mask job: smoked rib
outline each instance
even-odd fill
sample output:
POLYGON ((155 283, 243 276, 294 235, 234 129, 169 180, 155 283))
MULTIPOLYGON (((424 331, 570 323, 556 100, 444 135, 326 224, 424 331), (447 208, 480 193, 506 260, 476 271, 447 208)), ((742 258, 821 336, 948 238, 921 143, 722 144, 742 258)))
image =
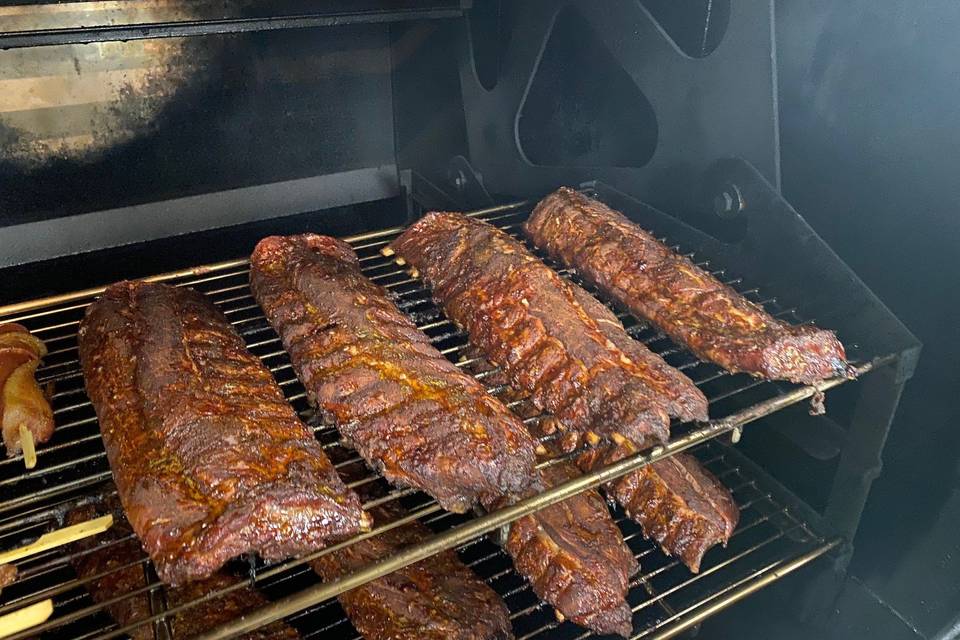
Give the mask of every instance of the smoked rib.
MULTIPOLYGON (((631 630, 632 613, 626 601, 630 577, 640 569, 599 494, 593 490, 587 490, 565 500, 518 519, 509 525, 505 547, 513 559, 517 571, 526 578, 537 596, 554 607, 563 617, 599 633, 616 633, 626 636, 631 630)), ((501 397, 513 407, 513 411, 527 422, 532 436, 544 442, 538 459, 545 465, 537 471, 537 482, 523 495, 507 496, 486 505, 490 509, 496 509, 533 493, 542 492, 580 474, 572 463, 555 459, 561 452, 547 435, 555 431, 556 421, 550 418, 528 421, 541 413, 523 394, 507 387, 501 397)), ((472 347, 465 352, 470 372, 486 374, 484 380, 490 385, 506 386, 510 383, 503 371, 494 368, 472 347)))
MULTIPOLYGON (((632 629, 632 612, 626 600, 630 579, 639 569, 638 563, 624 541, 601 496, 594 490, 587 490, 558 503, 518 519, 510 524, 505 547, 513 559, 516 570, 527 578, 537 596, 551 605, 566 618, 597 633, 629 636, 632 629)), ((538 482, 530 492, 539 493, 580 475, 575 466, 568 461, 558 461, 540 470, 538 482)))
MULTIPOLYGON (((604 489, 622 506, 629 517, 641 525, 645 537, 656 541, 666 554, 679 558, 693 573, 698 573, 704 554, 713 546, 727 543, 739 520, 739 510, 729 491, 690 454, 678 453, 627 474, 609 483, 604 489)), ((616 444, 587 451, 578 457, 578 464, 585 473, 610 464, 639 451, 627 441, 623 440, 616 444)))
POLYGON ((174 585, 210 576, 230 558, 253 551, 270 560, 312 552, 370 526, 357 497, 343 485, 311 431, 299 419, 270 373, 206 297, 190 289, 140 282, 123 282, 111 286, 88 309, 79 331, 80 355, 87 393, 97 412, 106 452, 126 515, 155 565, 161 580, 174 585))
POLYGON ((756 376, 808 384, 831 377, 849 375, 844 349, 833 332, 806 325, 793 325, 774 318, 686 258, 676 254, 622 214, 565 186, 541 200, 524 226, 525 232, 535 244, 566 264, 639 316, 650 321, 702 359, 709 360, 733 372, 746 372, 756 376))
POLYGON ((616 432, 647 446, 667 440, 669 424, 669 404, 648 381, 660 372, 647 364, 660 359, 651 353, 641 361, 632 358, 609 339, 597 321, 583 307, 573 284, 564 280, 525 249, 523 245, 492 225, 455 213, 430 213, 407 229, 389 247, 416 268, 433 289, 433 296, 453 321, 468 331, 471 342, 492 362, 504 368, 512 386, 528 392, 538 408, 551 411, 561 422, 564 428, 582 436, 608 436, 616 432))
MULTIPOLYGON (((152 615, 148 591, 139 591, 148 586, 141 548, 129 525, 120 512, 119 503, 111 498, 106 505, 115 518, 113 526, 105 533, 73 543, 69 547, 72 566, 95 602, 101 603, 120 628, 144 620, 152 615)), ((268 604, 268 600, 251 587, 244 587, 188 608, 167 618, 174 640, 185 640, 230 621, 250 611, 268 604)), ((168 609, 188 603, 208 594, 244 582, 243 578, 219 570, 209 578, 174 588, 161 588, 168 609)), ((240 640, 293 640, 300 637, 296 631, 281 621, 240 636, 240 640)), ((76 524, 102 515, 92 504, 73 509, 67 516, 67 524, 76 524)), ((153 623, 146 622, 128 632, 132 640, 154 640, 153 623)))
POLYGON ((477 381, 460 371, 431 345, 428 337, 387 298, 383 289, 362 276, 357 257, 347 244, 328 236, 310 235, 266 238, 259 243, 251 258, 251 287, 272 326, 277 330, 312 403, 332 418, 342 435, 391 482, 420 489, 435 497, 446 510, 463 512, 487 494, 498 495, 524 489, 531 480, 534 461, 534 443, 516 417, 489 395, 477 381))
MULTIPOLYGON (((513 637, 507 608, 497 594, 460 561, 455 551, 446 550, 417 563, 405 567, 338 596, 340 602, 354 626, 366 640, 506 640, 513 637)), ((430 537, 430 529, 415 521, 386 531, 320 557, 312 562, 313 569, 326 580, 332 580, 362 568, 430 537)), ((404 512, 392 502, 371 509, 377 526, 383 526, 403 516, 404 512)))

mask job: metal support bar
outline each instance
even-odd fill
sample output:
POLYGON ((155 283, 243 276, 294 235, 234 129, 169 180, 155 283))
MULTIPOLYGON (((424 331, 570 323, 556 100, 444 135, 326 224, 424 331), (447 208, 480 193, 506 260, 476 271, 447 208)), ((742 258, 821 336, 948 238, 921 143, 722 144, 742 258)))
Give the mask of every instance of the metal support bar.
POLYGON ((873 481, 880 473, 882 466, 881 454, 905 383, 897 380, 898 370, 894 362, 890 365, 880 368, 859 384, 859 395, 847 439, 834 480, 825 514, 825 520, 829 528, 852 540, 856 531, 873 481))
POLYGON ((666 640, 674 637, 718 612, 754 593, 839 546, 842 542, 842 538, 834 538, 821 546, 784 563, 777 563, 764 569, 750 579, 731 585, 717 594, 716 598, 703 606, 684 613, 681 619, 662 633, 650 635, 643 633, 633 638, 652 638, 656 640, 666 640))
POLYGON ((70 44, 85 44, 101 42, 210 35, 335 26, 369 23, 385 23, 409 20, 421 20, 459 17, 464 12, 458 7, 443 7, 439 8, 343 13, 185 21, 172 21, 123 25, 111 25, 5 32, 0 33, 0 49, 7 49, 70 44))

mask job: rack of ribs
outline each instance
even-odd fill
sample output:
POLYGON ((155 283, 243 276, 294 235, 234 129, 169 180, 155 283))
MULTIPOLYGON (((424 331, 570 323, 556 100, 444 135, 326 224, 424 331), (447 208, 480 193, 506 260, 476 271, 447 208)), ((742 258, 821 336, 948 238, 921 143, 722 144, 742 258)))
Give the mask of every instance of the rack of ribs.
MULTIPOLYGON (((639 566, 612 518, 603 499, 596 490, 587 490, 560 502, 518 519, 510 524, 505 547, 513 559, 516 569, 530 581, 533 590, 540 599, 552 605, 559 612, 558 619, 566 618, 599 634, 618 634, 627 638, 632 630, 632 612, 626 600, 630 577, 637 573, 639 566)), ((562 459, 540 469, 538 482, 529 490, 531 494, 544 491, 579 475, 575 465, 562 459)), ((505 498, 497 506, 510 500, 505 498)))
POLYGON ((433 496, 446 509, 462 513, 482 499, 524 490, 533 476, 535 443, 517 418, 432 346, 427 336, 387 298, 385 291, 362 275, 358 258, 346 243, 326 236, 310 234, 262 239, 251 256, 251 286, 256 299, 279 336, 312 403, 325 413, 368 463, 394 484, 417 488, 433 496))
MULTIPOLYGON (((552 412, 569 432, 593 441, 616 432, 646 447, 667 440, 670 412, 706 419, 706 401, 693 384, 647 349, 624 334, 630 345, 627 353, 607 336, 612 331, 623 331, 622 327, 595 319, 582 304, 586 298, 516 240, 490 224, 455 213, 430 213, 403 232, 388 248, 416 268, 433 289, 434 298, 452 320, 469 333, 470 340, 490 362, 504 369, 513 387, 526 391, 539 409, 552 412)), ((577 439, 570 439, 568 447, 576 446, 577 439)))
MULTIPOLYGON (((598 633, 616 633, 626 636, 631 630, 632 613, 626 601, 630 577, 640 569, 599 494, 592 489, 517 519, 507 527, 505 546, 518 571, 528 579, 535 594, 555 608, 559 619, 567 618, 598 633)), ((537 480, 525 495, 506 496, 486 504, 488 509, 495 509, 537 492, 541 492, 580 475, 571 461, 557 459, 562 454, 551 435, 556 431, 554 418, 540 415, 539 410, 512 388, 506 388, 501 398, 509 401, 515 413, 529 423, 530 435, 542 442, 537 458, 544 464, 537 470, 537 480), (534 416, 542 419, 529 421, 534 416)), ((484 373, 485 382, 498 387, 509 385, 504 371, 495 368, 472 347, 463 353, 469 358, 464 367, 474 373, 484 373)))
MULTIPOLYGON (((647 398, 658 404, 664 414, 684 419, 707 419, 707 399, 688 378, 629 336, 615 315, 583 289, 560 278, 516 241, 490 225, 455 213, 430 213, 400 236, 391 248, 417 268, 434 287, 434 296, 454 320, 469 330, 472 344, 488 359, 499 363, 510 385, 526 393, 538 409, 552 411, 562 429, 570 418, 575 399, 558 399, 551 387, 569 371, 590 371, 597 342, 615 354, 614 365, 623 379, 635 374, 644 394, 635 396, 640 407, 648 407, 647 398), (494 302, 509 309, 499 314, 494 302)), ((667 553, 680 557, 690 567, 698 570, 700 558, 709 547, 727 540, 739 516, 728 491, 717 482, 693 483, 690 478, 713 478, 694 459, 684 459, 682 466, 693 474, 670 473, 677 463, 664 461, 654 467, 631 472, 607 488, 643 527, 646 535, 659 543, 667 553)), ((581 469, 590 470, 622 458, 659 441, 641 430, 604 431, 603 421, 611 419, 596 400, 586 406, 596 411, 592 430, 604 432, 615 442, 580 457, 581 469)), ((571 393, 616 402, 615 386, 604 386, 604 378, 583 375, 571 393)), ((574 413, 580 424, 590 424, 574 413)))
MULTIPOLYGON (((107 612, 120 627, 143 621, 160 611, 152 611, 142 550, 129 525, 120 513, 119 505, 115 499, 108 499, 106 507, 114 513, 115 523, 106 533, 73 543, 69 547, 71 564, 95 602, 102 604, 107 612)), ((190 638, 236 618, 251 610, 268 604, 268 600, 253 588, 243 587, 203 602, 170 616, 168 622, 173 640, 190 638)), ((174 588, 159 587, 168 610, 190 602, 208 594, 243 582, 243 578, 219 570, 208 578, 174 588)), ((239 640, 293 640, 300 637, 294 629, 281 621, 241 636, 239 640)), ((66 515, 68 524, 83 522, 99 515, 94 504, 75 508, 66 515)), ((128 632, 133 640, 154 640, 153 624, 143 623, 128 632)))
MULTIPOLYGON (((508 610, 499 596, 460 561, 455 551, 446 550, 420 562, 410 565, 340 595, 338 599, 355 627, 366 640, 506 640, 513 637, 508 610)), ((319 557, 310 564, 324 580, 329 581, 350 573, 430 537, 430 530, 418 522, 412 521, 319 557)), ((405 513, 394 502, 372 508, 371 512, 378 528, 401 518, 405 513)))
MULTIPOLYGON (((694 573, 699 572, 703 555, 712 547, 718 544, 726 545, 739 520, 739 510, 728 489, 693 456, 685 453, 678 453, 631 472, 609 483, 605 489, 624 509, 629 517, 640 524, 645 537, 656 541, 667 554, 678 558, 694 573)), ((586 451, 577 458, 578 465, 585 473, 639 452, 629 441, 622 440, 617 444, 586 451)))
POLYGON ((256 552, 268 560, 304 554, 369 528, 369 521, 356 495, 345 487, 311 431, 299 419, 267 369, 206 297, 189 289, 142 282, 123 282, 111 285, 87 311, 79 330, 80 357, 88 396, 96 409, 106 452, 126 515, 155 565, 160 579, 173 585, 210 576, 231 557, 256 552))
POLYGON ((777 319, 684 257, 677 254, 622 214, 569 188, 562 188, 540 201, 523 227, 533 243, 572 268, 638 316, 650 321, 702 359, 711 361, 732 372, 746 372, 758 377, 808 384, 836 376, 850 375, 843 347, 833 332, 808 325, 793 325, 777 319))

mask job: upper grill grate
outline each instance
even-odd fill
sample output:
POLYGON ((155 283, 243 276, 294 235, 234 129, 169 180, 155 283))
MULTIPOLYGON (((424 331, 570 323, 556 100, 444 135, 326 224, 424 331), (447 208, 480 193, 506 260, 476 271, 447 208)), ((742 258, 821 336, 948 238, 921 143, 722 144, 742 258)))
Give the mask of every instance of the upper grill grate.
MULTIPOLYGON (((707 607, 731 602, 779 574, 811 560, 839 543, 816 534, 761 478, 738 463, 738 454, 716 441, 700 443, 692 451, 731 488, 741 509, 741 523, 727 549, 708 552, 701 574, 694 576, 641 537, 637 526, 616 509, 615 516, 643 568, 630 594, 636 637, 662 637, 695 622, 707 607)), ((98 290, 69 294, 43 306, 13 305, 2 321, 22 323, 47 342, 49 354, 37 377, 56 386, 52 402, 58 427, 52 440, 38 450, 38 468, 24 473, 20 457, 0 460, 0 548, 13 547, 61 525, 67 510, 115 492, 93 409, 85 395, 77 354, 76 326, 98 290)), ((249 292, 247 261, 239 260, 157 277, 172 284, 193 287, 209 296, 246 340, 248 346, 271 370, 289 400, 328 449, 342 449, 336 430, 317 421, 280 342, 249 292)), ((52 596, 55 613, 46 623, 15 638, 43 633, 43 637, 110 638, 123 633, 90 597, 71 569, 67 550, 60 548, 18 562, 21 579, 0 595, 0 615, 52 596)), ((813 395, 798 392, 795 386, 731 374, 699 360, 652 327, 615 308, 629 333, 688 375, 708 397, 713 422, 735 426, 743 416, 771 411, 813 395)), ((346 239, 358 253, 365 275, 385 288, 446 356, 464 366, 473 362, 463 356, 467 338, 435 307, 425 286, 378 252, 402 230, 391 229, 346 239)), ((503 596, 511 609, 517 637, 587 637, 576 625, 555 622, 548 607, 540 605, 524 581, 512 570, 508 555, 483 536, 457 547, 463 559, 503 596)), ((371 471, 350 486, 381 482, 385 491, 375 502, 401 501, 411 514, 437 531, 448 530, 470 519, 441 511, 434 501, 410 489, 391 489, 371 471)), ((320 581, 301 559, 267 565, 250 562, 250 578, 271 597, 278 598, 320 581)), ((330 600, 287 617, 307 638, 329 633, 348 638, 357 636, 335 601, 330 600)), ((742 279, 700 260, 700 264, 777 317, 800 323, 799 313, 744 283, 742 279)), ((473 213, 519 238, 519 228, 529 211, 528 203, 517 203, 473 213)), ((697 436, 691 443, 707 439, 695 425, 674 425, 674 437, 697 436)), ((360 460, 354 452, 337 451, 338 468, 360 460)), ((564 276, 576 280, 576 275, 546 260, 564 276)), ((490 392, 500 396, 506 389, 490 386, 490 392)), ((145 590, 161 588, 155 577, 145 590)))

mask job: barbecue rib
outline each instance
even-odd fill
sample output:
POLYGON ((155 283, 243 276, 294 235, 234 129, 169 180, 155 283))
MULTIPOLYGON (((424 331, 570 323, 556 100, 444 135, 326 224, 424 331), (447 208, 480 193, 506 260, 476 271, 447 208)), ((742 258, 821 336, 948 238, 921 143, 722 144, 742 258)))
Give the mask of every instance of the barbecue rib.
POLYGON ((109 286, 100 299, 90 306, 79 330, 80 356, 88 394, 97 412, 106 451, 126 514, 164 581, 173 584, 208 577, 228 559, 242 553, 257 552, 267 559, 277 559, 321 549, 329 540, 347 537, 369 527, 369 517, 361 510, 358 498, 343 485, 313 434, 298 418, 265 366, 245 348, 243 341, 206 297, 189 289, 141 282, 124 282, 109 286))
MULTIPOLYGON (((631 611, 625 600, 630 576, 638 571, 638 565, 600 497, 595 491, 589 490, 521 518, 510 524, 506 539, 506 548, 514 560, 516 570, 528 580, 538 597, 552 605, 560 615, 600 633, 616 633, 627 635, 631 629, 631 611)), ((496 369, 471 346, 464 354, 468 359, 465 368, 474 373, 485 373, 485 383, 504 388, 501 398, 509 403, 517 415, 525 419, 539 415, 540 411, 527 399, 508 386, 509 381, 502 370, 496 369)), ((576 468, 568 462, 553 460, 537 472, 537 481, 528 494, 543 491, 578 475, 576 468)), ((546 435, 556 430, 545 428, 548 423, 555 426, 555 419, 531 420, 531 436, 544 441, 540 457, 545 463, 561 453, 546 435)), ((525 496, 508 496, 488 502, 487 509, 494 509, 512 503, 525 496)))
MULTIPOLYGON (((152 616, 148 592, 133 593, 147 586, 142 550, 114 500, 107 502, 115 517, 114 525, 104 534, 72 543, 69 549, 74 569, 95 601, 105 605, 105 609, 121 628, 152 616)), ((190 638, 236 618, 251 610, 264 606, 269 602, 255 590, 245 587, 191 607, 168 618, 173 640, 190 638)), ((221 571, 204 580, 165 590, 166 608, 172 608, 195 600, 211 592, 235 585, 244 580, 221 571)), ((292 640, 300 636, 296 631, 281 621, 240 636, 241 640, 292 640)), ((76 524, 101 515, 91 504, 70 511, 67 517, 68 524, 76 524)), ((144 623, 128 632, 132 640, 154 640, 152 623, 144 623)))
MULTIPOLYGON (((469 332, 470 340, 492 362, 504 368, 513 386, 528 392, 538 408, 551 411, 570 432, 591 438, 617 432, 645 446, 665 441, 668 435, 670 397, 652 391, 675 383, 661 379, 667 367, 656 355, 644 353, 642 359, 632 358, 607 337, 606 331, 619 329, 606 323, 606 330, 584 309, 574 288, 525 249, 523 245, 492 225, 454 213, 430 213, 406 230, 389 247, 417 269, 433 288, 433 295, 452 320, 469 332)), ((672 396, 687 393, 688 382, 672 396)))
POLYGON ((534 444, 522 424, 471 377, 461 372, 431 345, 428 338, 388 300, 382 288, 370 282, 361 274, 358 258, 347 244, 327 236, 311 235, 266 238, 259 243, 251 256, 251 287, 272 326, 276 329, 312 402, 333 419, 343 436, 391 482, 424 490, 448 510, 463 512, 484 496, 522 491, 531 481, 534 462, 534 444))
MULTIPOLYGON (((587 490, 558 503, 518 519, 510 524, 506 545, 518 572, 527 578, 537 596, 575 623, 602 634, 613 633, 628 637, 632 629, 632 612, 626 600, 630 579, 639 569, 636 559, 626 545, 601 496, 595 490, 587 490)), ((574 465, 566 461, 557 461, 540 470, 538 483, 530 494, 544 491, 579 475, 574 465)), ((490 507, 502 506, 511 499, 504 499, 490 507)))
POLYGON ((682 256, 677 255, 620 213, 569 188, 562 188, 540 201, 523 228, 534 243, 581 274, 638 315, 652 322, 699 357, 714 362, 732 372, 746 372, 756 376, 808 384, 838 375, 850 375, 843 347, 832 332, 805 325, 795 326, 776 319, 682 256))
POLYGON ((47 350, 43 342, 17 323, 0 324, 0 419, 3 439, 8 456, 18 455, 22 450, 20 427, 26 427, 36 444, 50 440, 54 430, 53 411, 35 379, 35 372, 47 350))
MULTIPOLYGON (((676 459, 662 460, 622 476, 603 487, 605 493, 623 506, 629 517, 641 525, 645 536, 659 543, 666 554, 678 557, 696 574, 704 552, 718 543, 726 544, 739 519, 739 512, 729 491, 691 455, 675 454, 676 459)), ((611 444, 589 449, 578 456, 576 462, 584 473, 613 463, 638 452, 638 448, 616 433, 611 444)), ((515 413, 523 418, 540 417, 531 428, 545 444, 545 456, 549 457, 553 446, 546 437, 556 431, 556 420, 552 416, 542 415, 523 394, 509 387, 503 393, 515 413)), ((476 373, 485 372, 486 383, 501 386, 510 384, 502 370, 498 370, 468 349, 466 354, 472 361, 468 368, 476 373)), ((594 310, 600 318, 606 314, 604 308, 594 310)))
MULTIPOLYGON (((401 569, 340 595, 339 600, 354 626, 366 640, 505 640, 512 637, 508 610, 497 594, 461 563, 455 551, 446 550, 427 559, 401 569)), ((332 580, 394 554, 403 548, 424 541, 432 534, 423 524, 413 521, 320 557, 312 562, 313 569, 326 580, 332 580)), ((378 527, 403 517, 403 511, 392 503, 374 508, 371 512, 378 527)))
MULTIPOLYGON (((678 453, 620 477, 607 485, 605 489, 624 509, 629 517, 641 525, 645 537, 657 541, 666 554, 680 558, 692 572, 698 573, 702 559, 707 550, 719 543, 726 544, 739 521, 739 510, 729 491, 690 454, 678 453)), ((585 473, 634 454, 639 450, 624 439, 606 448, 589 450, 579 456, 577 462, 585 473)))

